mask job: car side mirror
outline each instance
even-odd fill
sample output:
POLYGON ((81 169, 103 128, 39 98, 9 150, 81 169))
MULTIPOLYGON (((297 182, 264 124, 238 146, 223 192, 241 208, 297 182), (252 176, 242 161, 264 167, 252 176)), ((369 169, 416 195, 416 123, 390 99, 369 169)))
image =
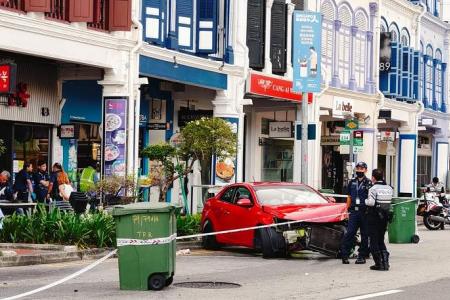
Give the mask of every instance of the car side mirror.
POLYGON ((333 197, 330 196, 326 198, 330 201, 328 202, 335 203, 336 203, 336 199, 333 197))
POLYGON ((240 198, 236 203, 237 205, 242 207, 246 207, 248 208, 253 206, 253 204, 250 199, 246 198, 240 198))

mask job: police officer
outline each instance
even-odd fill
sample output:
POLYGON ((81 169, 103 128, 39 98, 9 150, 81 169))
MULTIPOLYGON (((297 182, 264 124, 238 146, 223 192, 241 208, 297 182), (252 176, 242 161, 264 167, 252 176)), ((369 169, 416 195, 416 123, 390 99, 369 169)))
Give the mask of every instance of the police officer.
POLYGON ((358 162, 355 169, 356 173, 356 177, 351 180, 347 188, 348 192, 347 202, 348 208, 350 214, 349 218, 347 231, 344 235, 341 248, 342 262, 344 264, 349 264, 349 257, 350 251, 354 244, 356 234, 359 228, 361 235, 361 244, 356 262, 356 264, 365 264, 366 262, 365 258, 369 256, 367 228, 367 219, 365 213, 366 209, 365 202, 368 196, 368 192, 371 186, 371 181, 364 175, 367 171, 367 164, 363 162, 358 162))
POLYGON ((391 203, 393 195, 393 191, 392 187, 386 184, 383 178, 383 172, 379 168, 372 171, 372 179, 373 185, 369 190, 369 194, 366 201, 369 232, 370 248, 375 264, 369 268, 372 270, 388 271, 390 266, 389 263, 389 253, 387 250, 384 240, 385 233, 387 228, 391 203))
POLYGON ((45 161, 39 161, 38 164, 38 171, 33 174, 34 190, 36 194, 36 198, 37 202, 42 203, 46 202, 50 195, 49 190, 50 180, 50 176, 47 171, 47 165, 45 161))

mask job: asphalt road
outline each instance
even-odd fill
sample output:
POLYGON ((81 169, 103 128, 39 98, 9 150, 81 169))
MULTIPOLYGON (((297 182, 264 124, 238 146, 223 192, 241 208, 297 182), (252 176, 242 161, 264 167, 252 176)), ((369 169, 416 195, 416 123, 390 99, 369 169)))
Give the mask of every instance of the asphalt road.
MULTIPOLYGON (((229 289, 205 289, 177 287, 173 285, 160 292, 145 292, 123 291, 119 290, 117 259, 111 259, 76 278, 47 290, 30 296, 24 299, 97 299, 101 298, 118 299, 296 299, 353 299, 450 299, 448 290, 450 275, 450 230, 431 232, 421 228, 420 232, 421 240, 420 244, 396 244, 388 245, 391 255, 391 270, 387 272, 376 272, 368 269, 372 261, 365 265, 343 265, 337 260, 314 254, 306 254, 296 258, 276 260, 266 260, 254 253, 247 251, 222 251, 218 252, 200 251, 188 256, 177 256, 177 268, 174 283, 201 281, 208 281, 238 283, 240 287, 229 289)), ((93 261, 85 261, 73 263, 5 268, 0 268, 0 298, 16 295, 52 283, 89 265, 93 261)))

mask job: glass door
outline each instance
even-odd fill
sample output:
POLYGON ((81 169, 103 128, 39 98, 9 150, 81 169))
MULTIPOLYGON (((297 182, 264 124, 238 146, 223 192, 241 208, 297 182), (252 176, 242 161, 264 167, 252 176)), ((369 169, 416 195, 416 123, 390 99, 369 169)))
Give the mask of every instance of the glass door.
POLYGON ((273 139, 267 138, 263 147, 263 154, 262 181, 289 182, 293 182, 293 151, 294 143, 292 140, 273 139))

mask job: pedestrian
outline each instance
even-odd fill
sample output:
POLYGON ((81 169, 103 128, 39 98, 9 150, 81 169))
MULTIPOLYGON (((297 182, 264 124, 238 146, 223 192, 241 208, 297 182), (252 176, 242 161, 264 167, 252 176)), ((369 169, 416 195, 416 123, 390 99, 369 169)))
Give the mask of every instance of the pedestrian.
POLYGON ((36 198, 37 202, 41 203, 45 203, 46 201, 50 196, 49 188, 50 184, 50 176, 47 171, 47 163, 44 161, 39 161, 38 163, 38 167, 37 171, 33 175, 34 189, 36 196, 36 198))
POLYGON ((368 192, 372 184, 370 180, 365 175, 367 171, 367 164, 364 162, 358 162, 355 169, 356 173, 356 178, 354 178, 349 182, 347 190, 348 194, 347 201, 349 216, 347 231, 344 235, 341 248, 342 262, 344 264, 349 264, 349 257, 351 248, 353 247, 358 229, 360 230, 361 238, 361 245, 358 250, 358 254, 355 264, 366 264, 366 259, 369 255, 368 241, 366 208, 365 201, 368 196, 368 192))
POLYGON ((8 171, 4 171, 0 173, 0 201, 12 201, 13 199, 13 190, 10 183, 10 174, 8 171))
POLYGON ((54 163, 52 167, 52 172, 50 178, 49 190, 51 197, 53 201, 60 201, 62 200, 59 194, 59 190, 58 177, 59 173, 63 171, 62 167, 60 163, 54 163))
POLYGON ((58 177, 57 178, 59 194, 60 198, 64 201, 69 201, 71 193, 73 192, 73 188, 70 183, 70 181, 67 174, 63 171, 62 171, 58 173, 58 177))
POLYGON ((375 264, 369 268, 372 270, 388 271, 390 266, 389 263, 389 253, 387 250, 384 240, 385 233, 387 229, 387 225, 389 220, 390 208, 393 195, 393 188, 385 183, 383 176, 383 171, 379 169, 374 169, 372 173, 372 178, 373 186, 370 188, 368 197, 366 201, 367 209, 370 248, 375 264))
POLYGON ((16 176, 14 186, 14 192, 17 193, 16 200, 19 202, 29 202, 29 199, 34 197, 32 179, 32 175, 33 167, 30 162, 25 162, 23 168, 16 176))

